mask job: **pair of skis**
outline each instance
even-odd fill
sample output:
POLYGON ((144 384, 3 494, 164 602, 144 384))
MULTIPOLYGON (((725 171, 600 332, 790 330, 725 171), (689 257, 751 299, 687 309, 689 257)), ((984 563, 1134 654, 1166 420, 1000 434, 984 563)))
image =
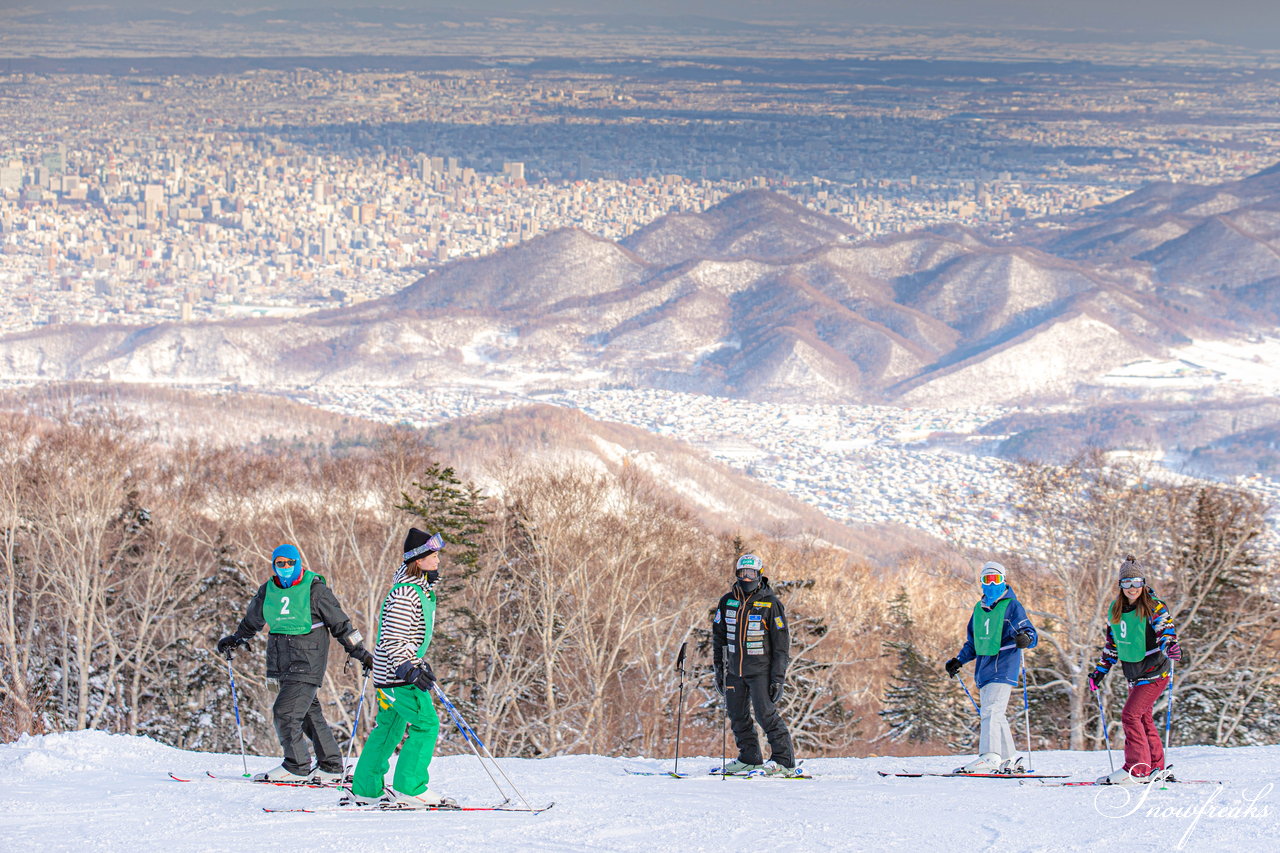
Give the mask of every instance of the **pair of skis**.
POLYGON ((1172 783, 1177 784, 1223 784, 1216 780, 1180 779, 1173 777, 1171 766, 1155 772, 1133 784, 1115 783, 1098 780, 1090 781, 1079 781, 1055 783, 1040 783, 1045 786, 1066 787, 1090 786, 1123 787, 1130 788, 1145 785, 1152 785, 1161 786, 1172 783))
POLYGON ((507 812, 537 814, 552 808, 556 803, 552 802, 542 807, 532 807, 503 803, 493 806, 463 806, 411 807, 398 805, 394 803, 379 803, 367 805, 333 805, 310 807, 277 808, 263 807, 265 813, 341 813, 402 812, 406 813, 421 812, 507 812))
POLYGON ((217 775, 210 771, 206 771, 202 776, 180 776, 172 772, 167 774, 171 780, 181 782, 202 782, 206 781, 244 783, 285 787, 318 789, 325 788, 345 788, 347 783, 341 781, 323 782, 314 781, 304 777, 301 781, 279 780, 258 780, 244 776, 223 776, 217 775))
POLYGON ((952 772, 910 772, 906 771, 896 772, 877 771, 878 776, 885 777, 916 778, 927 777, 999 778, 1008 779, 1062 779, 1069 778, 1068 774, 1051 774, 1006 772, 980 773, 952 772))
MULTIPOLYGON (((262 811, 270 813, 372 812, 377 811, 452 811, 475 812, 483 811, 504 812, 540 813, 551 808, 554 802, 541 807, 513 804, 509 800, 494 806, 444 806, 429 808, 409 807, 392 803, 376 803, 365 806, 349 805, 277 808, 264 807, 262 811)), ((282 787, 320 789, 346 789, 350 784, 342 781, 325 782, 273 780, 257 780, 243 776, 220 776, 207 770, 203 775, 191 775, 181 776, 173 772, 167 773, 170 779, 183 783, 201 782, 239 783, 282 787)))
MULTIPOLYGON (((916 778, 927 777, 951 777, 1020 779, 1022 784, 1051 787, 1104 786, 1131 787, 1099 781, 1079 781, 1051 782, 1046 780, 1070 778, 1068 774, 1014 773, 1000 773, 912 772, 904 771, 895 773, 877 770, 878 775, 882 777, 916 778)), ((1186 784, 1222 784, 1213 780, 1188 780, 1174 778, 1168 770, 1156 773, 1140 784, 1151 784, 1162 785, 1167 783, 1186 784)))
POLYGON ((811 775, 803 773, 796 775, 790 775, 774 774, 759 770, 746 773, 725 773, 721 767, 712 767, 705 773, 680 773, 672 771, 649 771, 628 769, 626 772, 630 775, 647 776, 658 776, 674 778, 722 778, 745 779, 809 780, 815 778, 811 775))

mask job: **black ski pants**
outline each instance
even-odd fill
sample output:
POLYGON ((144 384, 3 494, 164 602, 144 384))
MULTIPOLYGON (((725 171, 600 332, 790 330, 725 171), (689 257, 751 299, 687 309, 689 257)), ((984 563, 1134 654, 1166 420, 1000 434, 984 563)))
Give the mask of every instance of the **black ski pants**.
POLYGON ((314 748, 319 768, 328 772, 340 772, 344 770, 341 750, 323 715, 317 696, 319 686, 298 681, 280 681, 280 689, 273 706, 273 721, 283 752, 283 765, 286 770, 299 775, 308 775, 311 771, 311 759, 307 744, 308 738, 314 748))
POLYGON ((763 764, 759 741, 751 717, 752 709, 770 745, 772 760, 782 767, 794 767, 794 757, 789 732, 769 694, 769 679, 767 675, 741 677, 731 673, 726 675, 725 694, 728 715, 739 752, 738 760, 750 764, 763 764))

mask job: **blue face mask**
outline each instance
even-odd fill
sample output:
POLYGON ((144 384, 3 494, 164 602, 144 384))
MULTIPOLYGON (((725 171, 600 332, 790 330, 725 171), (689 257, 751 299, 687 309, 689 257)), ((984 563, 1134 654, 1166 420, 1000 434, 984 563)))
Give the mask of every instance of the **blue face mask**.
POLYGON ((277 547, 272 554, 272 569, 281 586, 287 588, 296 583, 303 571, 300 552, 294 545, 286 543, 277 547))
POLYGON ((982 592, 984 603, 989 605, 994 603, 1004 594, 1007 589, 1007 585, 1003 582, 997 584, 987 583, 982 584, 982 592))

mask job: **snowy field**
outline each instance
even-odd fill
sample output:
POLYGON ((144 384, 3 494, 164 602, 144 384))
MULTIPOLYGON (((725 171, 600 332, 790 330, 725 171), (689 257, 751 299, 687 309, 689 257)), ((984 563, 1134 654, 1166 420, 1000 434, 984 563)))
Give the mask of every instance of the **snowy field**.
MULTIPOLYGON (((0 850, 334 851, 429 850, 452 851, 857 851, 870 850, 953 851, 1280 851, 1280 794, 1272 785, 1280 775, 1280 746, 1239 748, 1174 747, 1173 762, 1187 778, 1227 780, 1224 785, 1182 785, 1165 788, 1046 788, 1011 780, 877 777, 876 769, 948 770, 956 764, 954 757, 809 760, 805 765, 816 780, 689 778, 629 775, 627 769, 668 770, 669 760, 583 756, 536 760, 502 759, 503 766, 531 801, 557 803, 546 813, 377 813, 267 814, 261 807, 320 806, 335 802, 337 792, 206 781, 180 784, 165 774, 241 773, 240 756, 183 752, 144 738, 83 732, 33 737, 0 746, 0 850)), ((467 805, 485 805, 496 799, 492 785, 473 756, 448 756, 433 761, 433 787, 467 805)), ((1109 769, 1103 753, 1048 752, 1035 755, 1035 768, 1088 780, 1109 769)), ((713 758, 682 759, 682 769, 706 769, 713 758)), ((249 770, 266 770, 277 762, 255 756, 249 770)))

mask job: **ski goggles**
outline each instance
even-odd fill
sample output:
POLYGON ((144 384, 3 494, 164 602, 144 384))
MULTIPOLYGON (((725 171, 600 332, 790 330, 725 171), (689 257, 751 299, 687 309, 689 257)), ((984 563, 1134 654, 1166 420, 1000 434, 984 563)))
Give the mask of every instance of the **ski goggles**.
POLYGON ((1126 578, 1119 581, 1119 585, 1121 589, 1142 588, 1145 584, 1145 580, 1142 578, 1126 578))
POLYGON ((298 561, 294 559, 280 557, 274 560, 273 563, 274 567, 279 568, 291 568, 295 566, 298 561))
POLYGON ((736 575, 740 580, 753 581, 760 579, 761 572, 758 568, 748 567, 742 567, 736 570, 736 575))
POLYGON ((984 572, 981 578, 983 584, 999 584, 1004 583, 1004 574, 997 572, 984 572))
POLYGON ((416 548, 404 553, 403 557, 403 561, 407 564, 428 555, 442 550, 444 543, 441 535, 437 533, 431 536, 426 542, 416 548))

